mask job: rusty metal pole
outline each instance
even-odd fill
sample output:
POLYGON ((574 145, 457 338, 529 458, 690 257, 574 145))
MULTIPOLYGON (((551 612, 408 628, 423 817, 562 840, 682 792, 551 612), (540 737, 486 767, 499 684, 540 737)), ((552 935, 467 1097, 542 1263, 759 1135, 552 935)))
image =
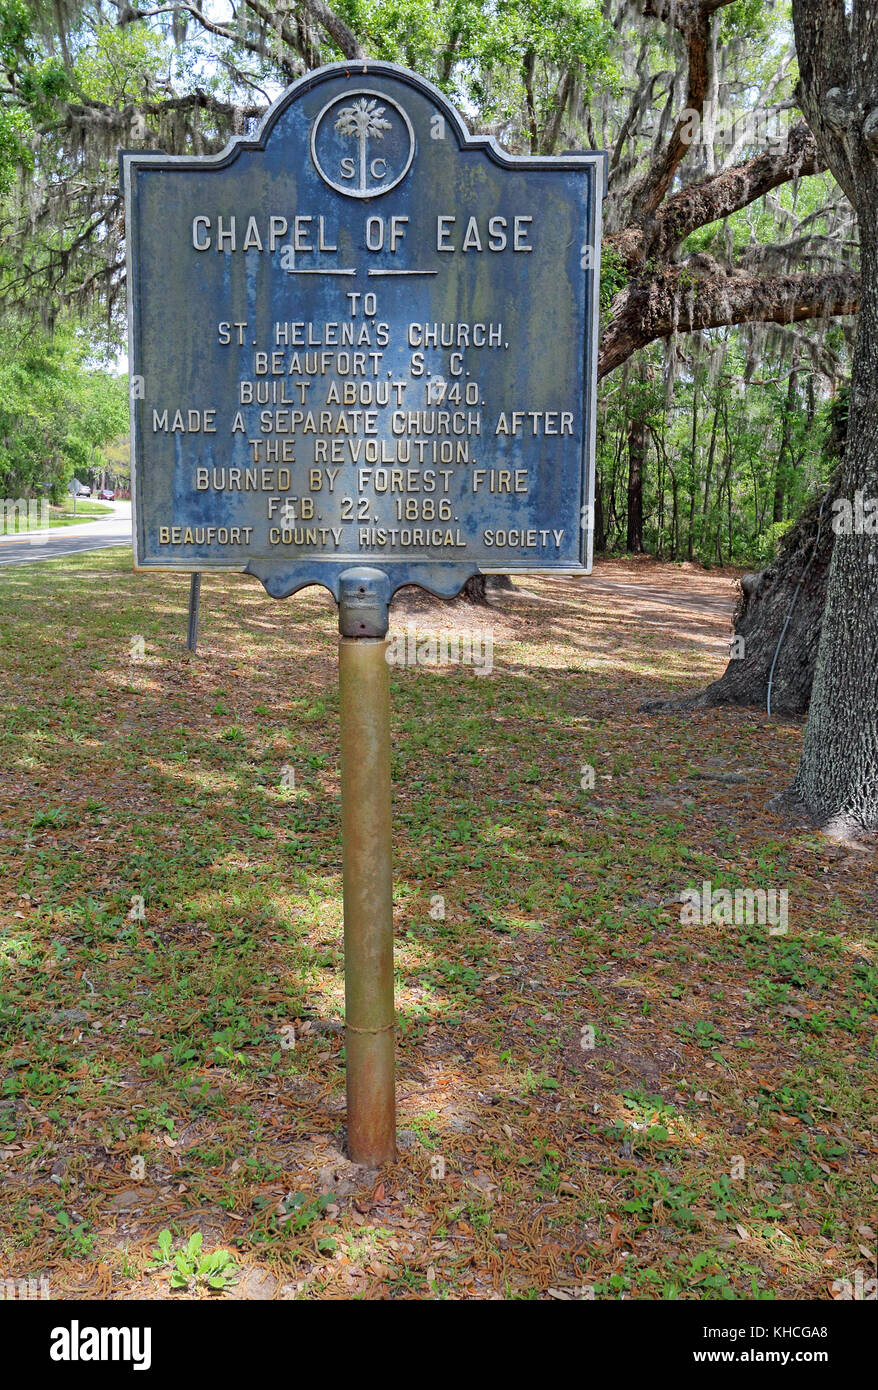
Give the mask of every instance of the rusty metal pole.
POLYGON ((359 566, 340 575, 339 618, 339 662, 346 1028, 345 1036, 348 1152, 352 1161, 374 1167, 395 1159, 395 1028, 393 938, 389 676, 387 660, 388 579, 381 571, 359 566))

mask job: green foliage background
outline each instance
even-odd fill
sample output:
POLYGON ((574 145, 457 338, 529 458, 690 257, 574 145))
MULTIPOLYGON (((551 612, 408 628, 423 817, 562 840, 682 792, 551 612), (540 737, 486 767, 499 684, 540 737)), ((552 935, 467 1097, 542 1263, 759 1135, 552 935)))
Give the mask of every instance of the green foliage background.
MULTIPOLYGON (((326 30, 311 24, 309 47, 296 52, 279 32, 300 14, 293 0, 278 6, 195 7, 207 26, 181 6, 168 6, 144 21, 103 0, 0 0, 0 488, 8 495, 61 489, 74 468, 84 476, 120 456, 126 394, 113 369, 124 348, 124 236, 115 161, 119 144, 204 153, 219 149, 303 69, 341 56, 326 30)), ((849 371, 851 327, 830 323, 768 328, 752 325, 687 334, 642 349, 600 385, 598 441, 601 541, 610 550, 625 547, 630 437, 634 425, 644 428, 643 528, 646 547, 665 558, 748 564, 770 560, 778 539, 828 473, 822 449, 828 405, 849 371)), ((607 231, 624 226, 626 198, 650 165, 682 96, 686 56, 679 34, 617 0, 340 0, 333 9, 370 55, 406 65, 438 83, 476 130, 489 131, 513 153, 604 146, 613 156, 607 231)), ((696 261, 714 265, 718 274, 767 265, 808 271, 855 263, 856 248, 829 174, 793 182, 692 234, 680 249, 684 285, 697 283, 696 261)), ((781 111, 793 107, 796 76, 789 1, 739 0, 721 10, 716 25, 720 126, 713 165, 696 149, 683 164, 675 188, 718 169, 764 90, 781 111)), ((630 275, 612 244, 604 246, 600 305, 605 326, 630 275)), ((737 161, 759 152, 758 133, 734 145, 737 161)))

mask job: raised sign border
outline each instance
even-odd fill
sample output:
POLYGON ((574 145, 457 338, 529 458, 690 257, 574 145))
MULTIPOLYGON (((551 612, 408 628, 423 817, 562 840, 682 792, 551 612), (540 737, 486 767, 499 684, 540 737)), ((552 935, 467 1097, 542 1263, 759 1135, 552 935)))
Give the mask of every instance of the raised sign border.
MULTIPOLYGON (((478 574, 590 574, 593 567, 593 527, 596 441, 597 357, 600 326, 600 260, 603 200, 607 190, 608 152, 596 151, 559 155, 512 155, 503 150, 492 135, 471 135, 451 102, 434 84, 396 63, 366 60, 325 65, 298 78, 269 108, 253 136, 235 136, 217 155, 168 155, 161 152, 119 149, 120 178, 125 202, 128 348, 129 371, 135 363, 135 322, 139 317, 140 286, 134 272, 134 238, 126 233, 132 204, 131 171, 136 167, 177 169, 222 168, 232 164, 242 150, 264 150, 276 120, 301 94, 332 77, 391 77, 430 98, 448 121, 460 148, 483 150, 500 168, 562 169, 595 166, 591 219, 587 241, 594 250, 592 320, 583 345, 588 420, 583 439, 582 496, 591 500, 591 512, 580 528, 580 566, 476 567, 445 561, 390 562, 383 566, 374 556, 321 561, 321 575, 314 574, 313 558, 279 568, 259 556, 246 565, 205 558, 198 561, 197 570, 248 573, 260 579, 270 596, 282 598, 312 584, 327 588, 338 602, 340 575, 355 563, 382 569, 389 579, 389 595, 412 583, 442 598, 457 595, 468 579, 478 574)), ((130 422, 132 527, 135 571, 193 573, 192 561, 172 561, 160 564, 140 560, 138 540, 138 441, 133 407, 130 422)))

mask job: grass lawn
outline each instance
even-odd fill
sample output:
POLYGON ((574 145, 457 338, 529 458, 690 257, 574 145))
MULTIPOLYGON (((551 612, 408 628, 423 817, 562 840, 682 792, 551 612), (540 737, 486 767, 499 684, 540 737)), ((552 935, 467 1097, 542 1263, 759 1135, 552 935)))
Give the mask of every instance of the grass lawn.
POLYGON ((50 507, 49 528, 79 524, 103 516, 113 514, 113 508, 105 504, 84 499, 77 499, 74 515, 72 500, 66 501, 60 508, 50 507))
MULTIPOLYGON (((62 506, 49 506, 48 529, 82 524, 113 513, 113 508, 105 504, 84 499, 77 499, 75 515, 72 499, 66 499, 62 506)), ((29 518, 16 513, 14 518, 6 520, 7 534, 23 533, 31 529, 29 518)), ((38 502, 36 506, 36 529, 44 530, 42 516, 42 505, 38 502)))
POLYGON ((200 654, 184 652, 189 577, 132 575, 128 551, 108 550, 5 571, 0 588, 2 759, 0 1010, 0 1278, 48 1276, 52 1297, 170 1296, 174 1253, 192 1238, 226 1267, 212 1296, 194 1253, 184 1280, 191 1297, 833 1298, 833 1281, 872 1277, 878 1173, 868 1127, 876 1109, 871 944, 877 917, 875 859, 786 828, 765 806, 794 772, 802 729, 754 710, 640 715, 640 700, 713 680, 725 666, 731 578, 668 566, 604 565, 590 581, 529 581, 489 611, 409 597, 391 625, 492 627, 495 669, 482 677, 463 667, 392 669, 400 1155, 395 1166, 369 1178, 344 1160, 343 994, 335 614, 327 594, 312 588, 280 604, 244 576, 204 576, 200 654), (765 924, 681 926, 680 892, 707 881, 715 888, 788 889, 789 931, 774 936, 765 924), (606 580, 663 585, 651 604, 606 580))

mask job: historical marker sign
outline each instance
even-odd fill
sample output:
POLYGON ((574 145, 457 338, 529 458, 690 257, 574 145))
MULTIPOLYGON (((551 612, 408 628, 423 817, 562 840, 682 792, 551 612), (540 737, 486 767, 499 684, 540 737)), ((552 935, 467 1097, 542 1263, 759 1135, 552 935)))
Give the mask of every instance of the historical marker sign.
POLYGON ((410 582, 447 596, 478 571, 590 570, 600 229, 606 158, 600 153, 538 158, 506 156, 489 137, 470 138, 461 119, 435 87, 395 65, 371 62, 328 66, 300 80, 270 109, 255 139, 236 139, 220 156, 195 158, 126 151, 121 157, 127 209, 135 558, 138 569, 247 570, 278 598, 316 582, 338 594, 339 573, 368 563, 389 575, 391 591, 410 582))

